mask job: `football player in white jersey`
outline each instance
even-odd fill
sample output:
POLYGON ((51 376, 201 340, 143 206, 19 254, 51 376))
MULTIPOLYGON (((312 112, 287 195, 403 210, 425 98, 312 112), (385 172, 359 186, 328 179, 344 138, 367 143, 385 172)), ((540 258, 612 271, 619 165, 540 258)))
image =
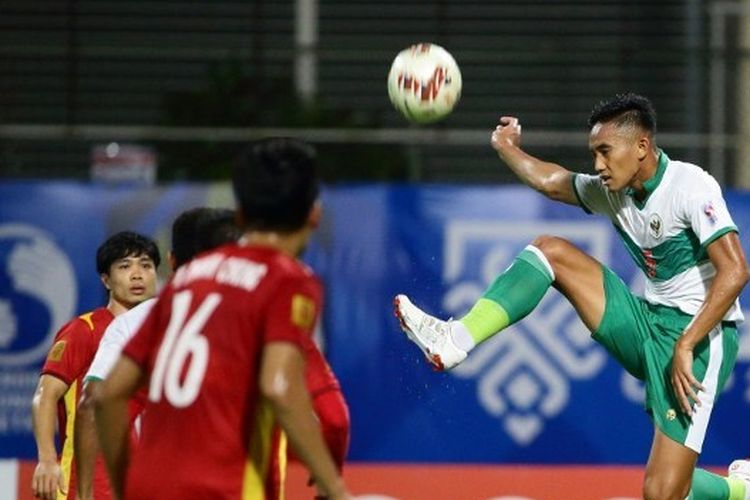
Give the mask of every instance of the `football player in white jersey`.
POLYGON ((393 302, 403 330, 437 369, 448 369, 460 363, 476 345, 529 314, 552 286, 568 299, 594 337, 629 372, 646 385, 646 408, 654 424, 654 435, 642 490, 645 499, 750 499, 750 464, 742 459, 731 464, 729 478, 695 468, 714 403, 731 373, 737 353, 737 322, 743 319, 737 298, 750 277, 750 273, 736 230, 716 180, 697 166, 672 160, 655 144, 656 114, 649 99, 635 94, 622 94, 595 106, 589 120, 589 145, 596 175, 577 174, 557 164, 532 157, 521 148, 521 125, 516 117, 502 117, 491 138, 492 147, 522 182, 548 197, 610 218, 632 257, 647 277, 646 297, 636 297, 610 269, 564 239, 548 235, 540 236, 524 249, 461 320, 442 321, 420 310, 404 295, 398 295, 393 302))

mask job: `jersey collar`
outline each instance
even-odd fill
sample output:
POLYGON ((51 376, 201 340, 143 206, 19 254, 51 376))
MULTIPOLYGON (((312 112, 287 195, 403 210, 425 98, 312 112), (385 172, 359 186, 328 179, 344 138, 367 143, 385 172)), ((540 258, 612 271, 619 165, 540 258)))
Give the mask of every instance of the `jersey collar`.
POLYGON ((670 160, 663 150, 659 149, 659 153, 657 169, 654 175, 643 183, 643 188, 646 194, 646 196, 640 201, 635 197, 636 191, 632 188, 627 188, 626 194, 632 197, 636 205, 639 209, 644 207, 646 202, 650 196, 658 187, 664 175, 668 164, 670 160))

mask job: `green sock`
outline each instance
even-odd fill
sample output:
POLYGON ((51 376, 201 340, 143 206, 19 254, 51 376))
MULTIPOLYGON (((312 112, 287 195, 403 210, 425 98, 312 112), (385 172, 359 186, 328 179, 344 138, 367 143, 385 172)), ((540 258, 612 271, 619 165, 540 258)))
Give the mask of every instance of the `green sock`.
POLYGON ((535 252, 527 247, 516 258, 509 268, 504 272, 492 283, 483 296, 460 321, 464 324, 476 343, 480 343, 509 325, 518 321, 527 315, 538 305, 553 281, 553 275, 548 267, 535 252))
POLYGON ((745 496, 745 488, 744 483, 740 480, 724 477, 707 471, 702 469, 696 468, 693 474, 691 491, 688 500, 744 500, 745 496))
POLYGON ((729 492, 728 500, 745 500, 750 492, 747 491, 747 484, 740 479, 729 477, 724 478, 728 484, 729 489, 730 493, 729 492))

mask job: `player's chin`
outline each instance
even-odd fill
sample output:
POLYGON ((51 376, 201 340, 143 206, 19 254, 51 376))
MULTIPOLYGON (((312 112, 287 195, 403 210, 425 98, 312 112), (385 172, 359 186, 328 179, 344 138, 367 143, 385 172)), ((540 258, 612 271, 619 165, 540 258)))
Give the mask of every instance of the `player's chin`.
POLYGON ((143 302, 148 299, 151 295, 144 293, 130 293, 125 298, 124 302, 130 306, 128 307, 133 307, 143 302))

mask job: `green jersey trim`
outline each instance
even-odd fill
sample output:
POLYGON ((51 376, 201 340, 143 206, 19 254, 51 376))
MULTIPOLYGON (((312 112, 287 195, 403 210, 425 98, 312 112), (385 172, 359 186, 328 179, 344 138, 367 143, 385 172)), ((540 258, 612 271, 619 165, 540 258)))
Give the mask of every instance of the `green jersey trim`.
POLYGON ((94 381, 99 382, 103 382, 101 381, 105 380, 97 376, 92 375, 88 375, 84 378, 84 382, 94 381))
POLYGON ((636 242, 631 239, 628 234, 615 224, 616 229, 623 240, 628 251, 636 263, 651 281, 666 281, 693 267, 697 266, 709 259, 705 247, 701 245, 693 230, 686 229, 653 248, 645 249, 638 246, 636 242))
POLYGON ((729 226, 718 230, 709 237, 702 245, 705 250, 709 245, 722 236, 731 232, 739 233, 738 229, 734 226, 729 226))
POLYGON ((636 192, 631 188, 627 189, 626 194, 632 197, 635 205, 639 210, 643 209, 650 195, 654 192, 661 182, 664 176, 668 164, 670 160, 666 154, 661 150, 659 150, 659 156, 657 165, 657 169, 654 175, 643 183, 643 188, 646 194, 642 200, 638 200, 635 196, 636 192))

